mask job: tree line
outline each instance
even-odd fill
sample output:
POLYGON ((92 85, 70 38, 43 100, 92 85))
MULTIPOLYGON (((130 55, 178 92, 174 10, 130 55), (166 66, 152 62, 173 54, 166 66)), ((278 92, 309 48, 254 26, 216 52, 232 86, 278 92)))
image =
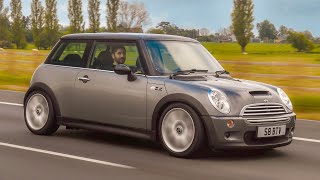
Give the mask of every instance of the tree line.
POLYGON ((21 0, 10 0, 10 7, 3 7, 3 0, 0 0, 0 47, 12 48, 14 43, 17 48, 22 49, 26 47, 28 43, 33 43, 39 49, 48 49, 52 47, 62 35, 73 33, 78 33, 89 32, 93 33, 100 32, 143 32, 142 27, 149 22, 149 14, 142 2, 129 2, 122 0, 107 0, 105 7, 107 23, 106 21, 106 27, 101 27, 100 22, 101 15, 100 11, 102 7, 100 0, 88 0, 88 28, 86 28, 85 21, 83 15, 82 0, 68 0, 68 14, 69 24, 66 28, 59 24, 59 20, 57 14, 57 0, 45 0, 45 5, 42 4, 41 0, 32 0, 31 5, 31 15, 27 16, 23 16, 22 11, 22 4, 21 0))
POLYGON ((276 29, 274 25, 270 21, 266 20, 264 20, 256 25, 258 30, 260 39, 264 41, 265 42, 280 42, 288 43, 286 42, 292 43, 292 46, 300 51, 311 51, 315 47, 314 43, 320 43, 320 38, 315 38, 310 31, 306 30, 302 32, 296 32, 294 29, 290 28, 285 27, 287 26, 281 25, 278 30, 276 29))
MULTIPOLYGON (((303 51, 308 52, 315 48, 314 42, 313 41, 314 39, 310 31, 300 32, 296 32, 295 30, 288 28, 284 26, 280 26, 279 31, 277 31, 274 25, 267 20, 265 20, 262 22, 257 24, 257 29, 259 33, 259 37, 265 41, 279 39, 287 41, 295 48, 299 51, 303 51)), ((252 31, 254 27, 254 16, 253 18, 254 5, 252 0, 234 0, 234 6, 232 14, 232 21, 231 30, 235 36, 238 43, 241 47, 242 52, 245 53, 245 48, 249 42, 250 42, 254 35, 252 31)))
MULTIPOLYGON (((12 48, 14 43, 17 48, 25 48, 28 43, 33 43, 39 49, 50 49, 62 35, 73 33, 92 32, 90 33, 103 32, 143 32, 143 26, 147 25, 150 21, 149 14, 142 2, 128 2, 124 0, 107 0, 106 4, 102 5, 100 0, 88 0, 88 27, 83 17, 82 0, 68 0, 68 13, 69 25, 65 27, 59 24, 59 20, 57 14, 57 0, 46 0, 43 6, 41 0, 32 0, 31 5, 31 15, 23 17, 21 0, 10 0, 10 7, 3 7, 3 0, 0 0, 0 47, 12 48), (101 9, 106 12, 106 27, 101 27, 100 21, 101 15, 101 9)), ((252 0, 233 0, 234 7, 231 15, 232 23, 230 27, 220 29, 217 33, 211 35, 209 30, 205 28, 197 29, 185 29, 169 22, 163 21, 156 26, 147 30, 148 33, 167 34, 183 36, 197 39, 200 41, 212 41, 219 42, 232 41, 233 36, 241 47, 241 51, 245 53, 245 48, 247 44, 257 39, 252 32, 255 26, 253 17, 254 7, 252 0)), ((259 41, 270 42, 289 42, 300 51, 311 51, 314 47, 314 42, 320 41, 320 38, 314 38, 310 31, 299 32, 281 25, 278 31, 273 24, 267 20, 263 20, 265 21, 255 24, 259 34, 259 41)))

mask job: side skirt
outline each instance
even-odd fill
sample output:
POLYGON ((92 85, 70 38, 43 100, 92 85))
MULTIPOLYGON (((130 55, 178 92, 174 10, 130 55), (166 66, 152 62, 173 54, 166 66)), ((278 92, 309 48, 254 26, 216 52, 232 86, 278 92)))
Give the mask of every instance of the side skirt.
POLYGON ((57 117, 59 124, 65 126, 73 128, 89 130, 103 132, 114 134, 122 135, 132 137, 149 140, 155 141, 154 137, 153 139, 155 133, 151 131, 147 130, 138 129, 125 127, 112 125, 100 123, 97 123, 84 120, 75 119, 64 117, 57 117))

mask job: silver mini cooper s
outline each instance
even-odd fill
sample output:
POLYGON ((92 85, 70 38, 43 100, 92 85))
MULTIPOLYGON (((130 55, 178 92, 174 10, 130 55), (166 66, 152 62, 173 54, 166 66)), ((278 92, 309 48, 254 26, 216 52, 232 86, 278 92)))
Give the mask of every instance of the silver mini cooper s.
POLYGON ((35 71, 31 81, 31 85, 25 96, 24 103, 24 112, 26 125, 32 133, 40 135, 49 135, 57 131, 60 125, 70 128, 93 130, 132 136, 161 142, 164 148, 172 155, 178 157, 190 157, 200 152, 203 147, 209 147, 216 150, 239 149, 270 149, 290 144, 292 140, 296 117, 290 100, 284 91, 279 88, 267 84, 234 78, 229 75, 212 55, 196 40, 179 36, 123 33, 99 33, 97 34, 73 34, 62 37, 44 62, 35 71))

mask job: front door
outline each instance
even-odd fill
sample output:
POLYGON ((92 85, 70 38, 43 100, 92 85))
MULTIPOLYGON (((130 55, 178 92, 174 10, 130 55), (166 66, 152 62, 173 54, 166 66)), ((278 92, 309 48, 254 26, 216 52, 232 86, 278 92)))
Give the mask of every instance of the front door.
POLYGON ((88 59, 88 55, 91 49, 92 41, 70 40, 60 40, 59 44, 56 47, 52 52, 41 69, 40 70, 44 73, 41 73, 43 81, 48 84, 54 93, 56 98, 59 105, 60 112, 62 117, 68 117, 72 116, 72 95, 74 91, 74 80, 77 76, 82 70, 86 63, 88 59))
MULTIPOLYGON (((88 69, 84 69, 77 75, 77 79, 75 81, 75 90, 73 96, 73 117, 79 119, 97 123, 129 127, 133 128, 142 129, 146 129, 146 95, 147 77, 141 72, 137 62, 139 55, 136 44, 134 43, 127 43, 119 45, 114 43, 98 42, 95 46, 94 52, 88 69), (113 48, 120 48, 126 53, 124 59, 120 60, 119 62, 125 60, 124 64, 130 66, 136 73, 137 79, 131 82, 127 80, 127 75, 118 75, 111 69, 117 62, 112 56, 119 51, 113 48), (94 61, 101 61, 98 63, 94 61)), ((124 55, 119 55, 120 58, 124 55)))

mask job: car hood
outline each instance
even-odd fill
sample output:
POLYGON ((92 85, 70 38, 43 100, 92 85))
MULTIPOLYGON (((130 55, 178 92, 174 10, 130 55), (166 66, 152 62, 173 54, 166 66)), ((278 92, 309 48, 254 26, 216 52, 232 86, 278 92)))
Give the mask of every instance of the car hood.
MULTIPOLYGON (((262 103, 264 104, 268 103, 277 104, 282 104, 286 108, 279 96, 277 92, 277 87, 270 85, 258 82, 239 79, 235 79, 227 76, 221 77, 207 76, 209 77, 187 77, 183 80, 178 78, 174 80, 178 80, 181 83, 186 85, 188 84, 195 88, 199 88, 205 91, 207 91, 211 89, 215 89, 219 90, 223 92, 227 95, 228 99, 231 104, 232 108, 230 115, 239 115, 243 107, 252 104, 258 104, 262 103)), ((200 101, 204 102, 205 98, 200 101)))
POLYGON ((238 79, 231 78, 227 77, 228 78, 207 78, 206 81, 192 81, 192 83, 198 84, 204 86, 215 88, 224 91, 242 92, 261 91, 272 91, 276 90, 275 88, 271 88, 271 86, 269 85, 253 81, 238 79))

